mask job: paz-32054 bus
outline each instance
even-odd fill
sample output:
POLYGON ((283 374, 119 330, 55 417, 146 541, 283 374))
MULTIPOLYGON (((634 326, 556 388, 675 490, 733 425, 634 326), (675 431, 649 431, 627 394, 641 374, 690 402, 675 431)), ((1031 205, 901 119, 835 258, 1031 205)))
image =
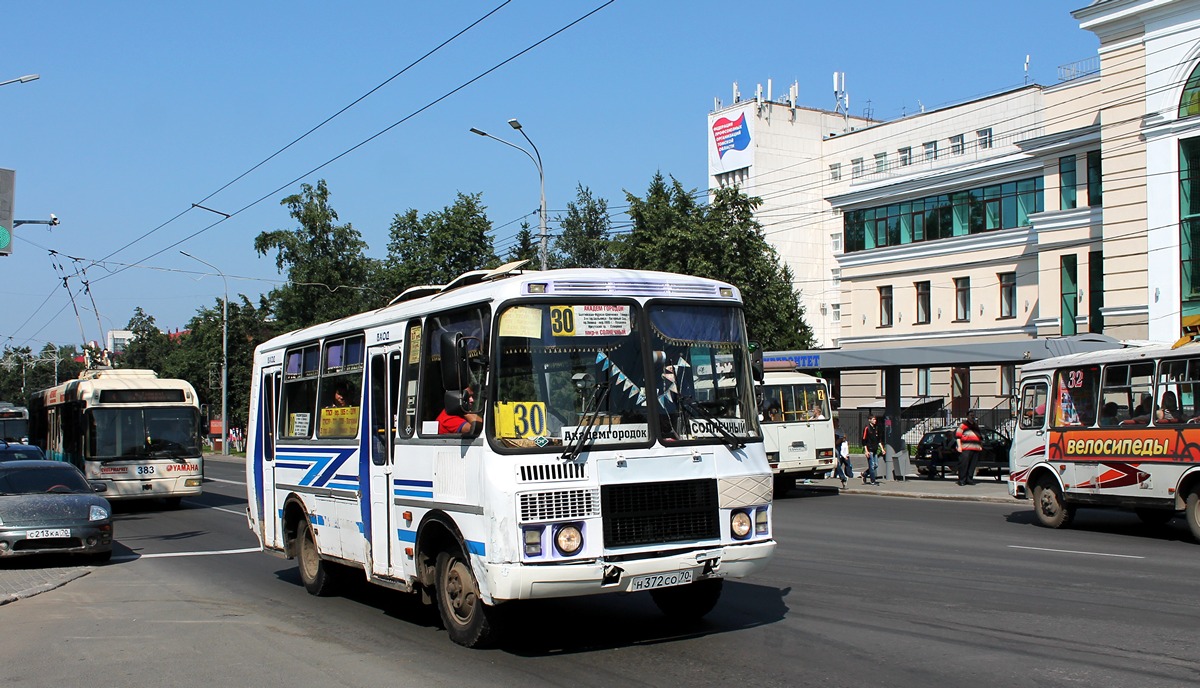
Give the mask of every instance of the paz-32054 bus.
POLYGON ((1131 508, 1144 522, 1161 525, 1182 511, 1194 536, 1200 540, 1200 342, 1176 347, 1165 345, 1136 346, 1110 351, 1074 354, 1027 364, 1022 368, 1018 422, 1010 455, 1010 493, 1017 498, 1031 498, 1040 524, 1056 528, 1071 524, 1078 506, 1131 508))
POLYGON ((647 590, 667 614, 698 618, 715 607, 725 578, 745 576, 765 566, 773 552, 771 486, 754 400, 752 368, 738 290, 727 283, 664 273, 583 269, 525 273, 514 265, 466 274, 446 286, 410 288, 386 308, 285 334, 256 349, 251 392, 247 471, 249 524, 266 551, 298 560, 300 577, 311 594, 329 594, 336 565, 361 570, 367 580, 404 591, 421 591, 436 604, 451 640, 472 647, 495 637, 495 605, 519 600, 647 590))

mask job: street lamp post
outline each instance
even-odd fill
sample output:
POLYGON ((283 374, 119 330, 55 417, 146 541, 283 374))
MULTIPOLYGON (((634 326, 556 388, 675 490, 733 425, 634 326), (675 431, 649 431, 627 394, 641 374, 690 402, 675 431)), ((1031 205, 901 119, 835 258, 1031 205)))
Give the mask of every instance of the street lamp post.
POLYGON ((41 75, 35 74, 27 75, 17 78, 7 80, 0 82, 0 86, 6 85, 19 82, 24 83, 39 79, 41 75))
POLYGON ((229 456, 228 439, 227 407, 228 389, 227 373, 228 355, 228 321, 227 317, 228 289, 226 276, 219 268, 193 255, 181 250, 181 254, 202 263, 215 270, 222 278, 224 285, 224 296, 222 306, 222 376, 221 380, 222 398, 221 415, 222 427, 221 434, 222 456, 229 456))
POLYGON ((539 215, 540 237, 540 248, 539 253, 541 270, 545 270, 547 266, 548 237, 547 228, 547 210, 545 194, 545 179, 542 161, 537 147, 525 133, 519 121, 514 118, 507 121, 513 129, 518 130, 535 152, 533 154, 519 146, 475 128, 469 129, 472 133, 492 139, 516 149, 527 155, 534 163, 538 171, 540 183, 540 204, 539 215))

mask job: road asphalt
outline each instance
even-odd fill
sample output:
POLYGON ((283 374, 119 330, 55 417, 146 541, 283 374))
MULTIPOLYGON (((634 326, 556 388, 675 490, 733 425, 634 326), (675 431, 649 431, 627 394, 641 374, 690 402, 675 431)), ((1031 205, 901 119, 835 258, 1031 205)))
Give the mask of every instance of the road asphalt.
MULTIPOLYGON (((806 492, 824 492, 835 491, 843 494, 1010 503, 1018 503, 1008 495, 1006 479, 998 481, 992 476, 980 475, 974 485, 958 486, 953 478, 939 479, 911 476, 903 480, 884 480, 878 486, 865 484, 857 474, 843 488, 838 480, 832 478, 800 482, 788 496, 792 498, 801 496, 806 492)), ((95 566, 75 563, 63 557, 35 557, 0 558, 0 606, 56 588, 93 571, 95 566)), ((239 457, 206 456, 207 460, 231 461, 242 462, 239 457)))

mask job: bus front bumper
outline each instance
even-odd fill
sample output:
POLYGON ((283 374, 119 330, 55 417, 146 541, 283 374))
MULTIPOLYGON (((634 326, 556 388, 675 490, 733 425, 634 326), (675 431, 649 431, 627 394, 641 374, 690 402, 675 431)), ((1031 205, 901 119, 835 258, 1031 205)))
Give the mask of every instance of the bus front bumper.
POLYGON ((687 551, 667 556, 609 562, 594 560, 579 564, 525 565, 508 563, 488 565, 488 589, 494 602, 511 600, 555 598, 619 592, 636 592, 654 585, 647 577, 689 577, 692 582, 708 578, 742 578, 761 570, 770 562, 776 543, 772 540, 742 544, 725 545, 687 551))

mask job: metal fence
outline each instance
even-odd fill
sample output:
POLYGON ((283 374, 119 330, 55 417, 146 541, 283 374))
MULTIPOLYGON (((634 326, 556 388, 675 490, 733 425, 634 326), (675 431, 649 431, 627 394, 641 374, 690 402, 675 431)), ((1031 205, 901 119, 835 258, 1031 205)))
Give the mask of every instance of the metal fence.
MULTIPOLYGON (((953 415, 948 405, 931 409, 926 406, 920 411, 906 409, 901 411, 900 428, 904 442, 911 450, 926 432, 941 427, 960 424, 962 417, 953 415)), ((862 453, 861 437, 868 418, 872 415, 878 416, 880 428, 886 427, 886 416, 877 409, 843 409, 838 410, 838 431, 847 436, 852 453, 862 453)), ((994 429, 1011 438, 1017 419, 1010 404, 1003 403, 997 407, 989 409, 972 408, 972 412, 981 426, 994 429)))

